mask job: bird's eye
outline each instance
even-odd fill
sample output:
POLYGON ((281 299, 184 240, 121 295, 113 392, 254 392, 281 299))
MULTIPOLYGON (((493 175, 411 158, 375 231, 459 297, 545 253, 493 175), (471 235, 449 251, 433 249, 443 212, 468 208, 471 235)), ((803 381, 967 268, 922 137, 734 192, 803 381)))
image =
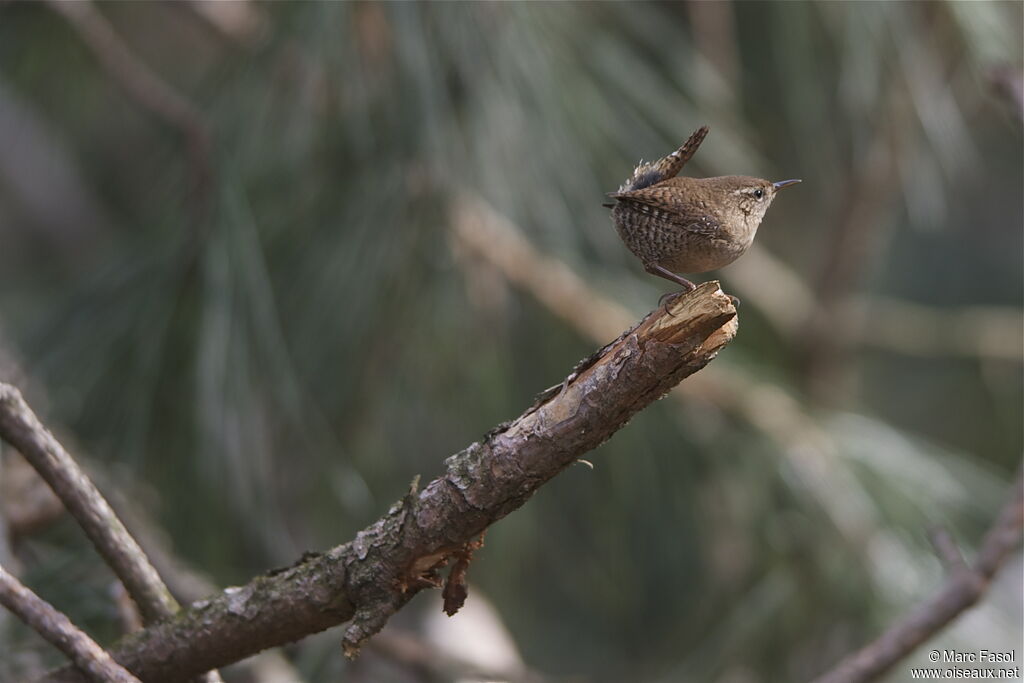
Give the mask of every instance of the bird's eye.
POLYGON ((759 188, 759 189, 754 190, 753 195, 754 193, 755 198, 759 200, 763 198, 764 194, 763 190, 759 188))

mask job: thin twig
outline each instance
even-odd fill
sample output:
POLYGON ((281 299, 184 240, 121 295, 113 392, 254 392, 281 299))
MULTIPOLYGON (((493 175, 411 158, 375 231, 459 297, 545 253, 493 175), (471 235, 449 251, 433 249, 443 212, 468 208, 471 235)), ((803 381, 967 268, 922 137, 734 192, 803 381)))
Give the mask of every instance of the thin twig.
MULTIPOLYGON (((0 382, 0 437, 16 448, 51 487, 120 580, 138 607, 144 622, 148 624, 169 617, 177 611, 178 605, 144 553, 90 479, 34 414, 16 387, 0 382)), ((219 683, 220 675, 211 671, 207 673, 196 672, 206 683, 219 683)))
POLYGON ((210 161, 211 137, 205 120, 197 108, 142 61, 118 34, 110 23, 89 0, 49 0, 50 6, 69 22, 113 79, 135 102, 180 132, 186 140, 187 154, 192 175, 193 207, 197 224, 206 218, 209 208, 213 175, 210 161))
POLYGON ((0 454, 0 467, 2 471, 0 478, 0 518, 6 526, 11 538, 15 541, 45 528, 63 516, 65 509, 59 499, 28 463, 12 449, 5 449, 0 454))
POLYGON ((230 2, 210 2, 206 0, 190 0, 188 4, 189 8, 216 30, 219 34, 248 47, 255 47, 270 31, 271 21, 258 3, 241 0, 230 2))
MULTIPOLYGON (((0 453, 0 464, 4 468, 0 477, 0 528, 6 523, 15 536, 30 534, 64 513, 66 508, 29 463, 11 452, 0 453)), ((140 509, 130 503, 131 495, 120 496, 117 491, 111 499, 115 511, 162 577, 166 577, 168 589, 179 601, 192 602, 217 592, 218 587, 175 555, 163 531, 140 509)), ((263 681, 296 681, 300 678, 280 651, 267 651, 237 664, 236 669, 256 683, 263 681)), ((25 370, 20 359, 0 335, 0 378, 27 387, 26 392, 45 402, 46 388, 33 380, 25 370)), ((122 594, 129 602, 131 597, 124 592, 116 595, 119 614, 129 610, 137 612, 137 606, 122 604, 122 594)), ((98 474, 99 482, 103 482, 103 464, 88 461, 89 469, 98 474)), ((208 683, 220 681, 218 672, 210 672, 202 677, 208 683)))
POLYGON ((945 583, 938 593, 892 627, 876 640, 843 660, 833 669, 816 679, 814 683, 863 683, 876 680, 928 639, 936 634, 960 614, 973 605, 984 595, 994 576, 1009 554, 1019 544, 1024 526, 1024 470, 1018 474, 1011 491, 1011 497, 984 538, 973 567, 968 567, 951 546, 952 540, 939 534, 938 541, 939 551, 946 565, 951 568, 945 583))
POLYGON ((935 527, 928 535, 936 554, 949 574, 954 574, 966 570, 967 566, 956 542, 947 530, 941 527, 935 527))
POLYGON ((0 566, 0 603, 67 656, 86 677, 98 683, 140 683, 138 679, 117 663, 109 654, 77 627, 62 613, 40 598, 0 566))
MULTIPOLYGON (((421 490, 413 488, 381 518, 349 543, 320 554, 309 555, 293 566, 273 572, 181 611, 175 617, 125 637, 110 650, 116 659, 147 682, 175 681, 350 620, 342 643, 350 656, 417 592, 440 582, 437 572, 451 557, 461 552, 489 526, 524 504, 543 484, 572 465, 583 454, 607 440, 633 416, 691 374, 706 366, 735 335, 737 324, 732 301, 712 282, 670 300, 578 367, 558 389, 546 392, 514 422, 503 424, 446 461, 446 472, 421 490)), ((66 668, 45 678, 49 681, 82 680, 75 671, 66 668)))
POLYGON ((17 388, 0 382, 0 436, 18 450, 50 486, 77 521, 136 602, 147 623, 169 616, 176 611, 177 605, 147 558, 90 479, 38 419, 25 402, 17 388))
POLYGON ((1015 114, 1019 120, 1024 121, 1024 73, 1019 69, 1007 64, 1003 64, 993 68, 989 72, 990 82, 995 92, 1003 97, 1013 105, 1015 114))

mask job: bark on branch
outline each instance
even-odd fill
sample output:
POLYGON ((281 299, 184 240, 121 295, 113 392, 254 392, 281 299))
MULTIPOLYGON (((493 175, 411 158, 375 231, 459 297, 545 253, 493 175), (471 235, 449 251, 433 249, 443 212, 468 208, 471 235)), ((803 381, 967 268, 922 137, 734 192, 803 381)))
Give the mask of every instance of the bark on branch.
MULTIPOLYGON (((489 526, 522 505, 543 484, 610 437, 636 413, 659 398, 687 376, 701 369, 734 337, 737 327, 736 310, 715 281, 673 298, 620 337, 578 365, 563 384, 541 393, 534 405, 514 421, 501 425, 446 461, 446 472, 419 491, 415 486, 380 519, 347 543, 324 553, 309 555, 293 566, 261 576, 242 587, 230 588, 210 600, 197 603, 167 620, 125 637, 110 649, 114 658, 144 681, 176 681, 351 620, 342 643, 350 656, 419 590, 440 583, 438 573, 450 556, 459 556, 489 526)), ((81 675, 69 668, 48 675, 47 681, 82 681, 81 675)))

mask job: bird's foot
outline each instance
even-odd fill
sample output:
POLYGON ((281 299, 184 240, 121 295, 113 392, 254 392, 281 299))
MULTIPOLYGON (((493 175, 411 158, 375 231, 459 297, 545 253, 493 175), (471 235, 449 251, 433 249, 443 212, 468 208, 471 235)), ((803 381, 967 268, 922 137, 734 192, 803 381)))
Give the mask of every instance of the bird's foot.
POLYGON ((693 291, 697 287, 692 282, 682 277, 655 263, 645 263, 644 266, 647 272, 671 281, 679 285, 683 288, 681 291, 667 293, 659 299, 659 306, 663 306, 674 297, 693 291))
POLYGON ((665 308, 667 314, 671 317, 675 317, 671 312, 668 304, 672 301, 693 291, 696 287, 691 285, 691 288, 685 288, 679 291, 664 293, 659 299, 659 307, 665 308))
POLYGON ((668 302, 672 299, 686 292, 686 289, 681 291, 673 292, 667 292, 660 297, 658 303, 658 307, 665 307, 668 302))

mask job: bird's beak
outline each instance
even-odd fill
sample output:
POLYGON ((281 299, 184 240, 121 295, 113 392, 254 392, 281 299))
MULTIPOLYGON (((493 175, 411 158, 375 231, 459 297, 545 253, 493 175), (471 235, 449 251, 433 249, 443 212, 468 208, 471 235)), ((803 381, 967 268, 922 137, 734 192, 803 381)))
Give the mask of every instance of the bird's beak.
POLYGON ((788 180, 780 181, 773 183, 773 188, 777 191, 785 187, 796 184, 802 181, 799 179, 792 179, 788 180))

